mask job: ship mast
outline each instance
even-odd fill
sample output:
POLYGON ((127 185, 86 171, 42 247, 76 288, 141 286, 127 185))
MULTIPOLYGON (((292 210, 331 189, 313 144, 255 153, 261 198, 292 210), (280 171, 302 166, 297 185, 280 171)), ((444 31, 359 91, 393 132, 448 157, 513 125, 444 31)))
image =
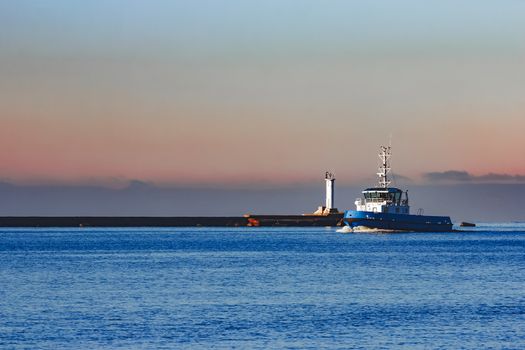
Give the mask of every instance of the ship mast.
POLYGON ((388 173, 389 173, 391 169, 389 164, 389 160, 391 156, 391 147, 381 146, 380 149, 379 157, 381 161, 380 168, 379 166, 379 171, 377 174, 379 177, 379 187, 383 188, 387 188, 390 183, 390 180, 388 180, 388 173))

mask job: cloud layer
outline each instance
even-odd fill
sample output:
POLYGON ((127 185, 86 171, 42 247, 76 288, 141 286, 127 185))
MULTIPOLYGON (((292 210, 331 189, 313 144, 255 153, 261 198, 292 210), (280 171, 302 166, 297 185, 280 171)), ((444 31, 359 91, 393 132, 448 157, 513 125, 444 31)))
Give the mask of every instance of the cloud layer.
POLYGON ((525 183, 525 175, 515 175, 500 173, 490 173, 482 175, 474 175, 466 171, 452 170, 440 172, 429 172, 422 175, 424 179, 430 182, 439 182, 462 183, 480 182, 493 183, 525 183))

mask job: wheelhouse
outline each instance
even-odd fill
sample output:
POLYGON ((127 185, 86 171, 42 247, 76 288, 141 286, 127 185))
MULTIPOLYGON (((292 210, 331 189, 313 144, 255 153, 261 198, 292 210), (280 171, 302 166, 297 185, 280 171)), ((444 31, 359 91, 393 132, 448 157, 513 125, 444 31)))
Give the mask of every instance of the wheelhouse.
POLYGON ((364 211, 379 212, 401 214, 409 214, 408 195, 398 188, 386 188, 378 187, 376 188, 369 188, 363 191, 362 192, 364 198, 358 198, 355 203, 357 210, 364 211))
POLYGON ((401 205, 402 201, 402 197, 403 191, 397 188, 369 188, 363 191, 362 191, 364 198, 368 202, 385 202, 389 204, 397 205, 401 205))

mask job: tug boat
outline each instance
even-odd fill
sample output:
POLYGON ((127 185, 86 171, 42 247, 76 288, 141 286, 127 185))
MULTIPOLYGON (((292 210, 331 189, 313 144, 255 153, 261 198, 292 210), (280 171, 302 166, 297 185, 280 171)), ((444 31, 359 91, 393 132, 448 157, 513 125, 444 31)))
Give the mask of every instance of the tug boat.
POLYGON ((389 187, 391 182, 388 176, 391 170, 390 165, 391 147, 381 146, 379 155, 381 162, 378 173, 379 179, 378 187, 368 188, 362 191, 363 198, 358 198, 355 202, 356 210, 347 210, 344 214, 344 222, 351 231, 377 231, 386 232, 409 231, 440 232, 452 231, 452 223, 450 217, 446 216, 433 216, 423 215, 423 210, 419 208, 418 215, 410 214, 410 209, 408 196, 408 192, 394 187, 389 187))

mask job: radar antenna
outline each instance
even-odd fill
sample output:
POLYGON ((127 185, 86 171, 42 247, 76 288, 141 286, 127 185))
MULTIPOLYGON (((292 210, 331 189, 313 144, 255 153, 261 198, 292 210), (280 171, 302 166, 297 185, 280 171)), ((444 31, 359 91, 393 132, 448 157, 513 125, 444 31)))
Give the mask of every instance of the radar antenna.
POLYGON ((377 174, 379 177, 379 186, 382 188, 387 188, 391 181, 389 180, 388 179, 388 174, 391 170, 389 162, 391 155, 391 147, 381 146, 380 149, 379 157, 381 161, 380 168, 379 166, 379 171, 377 174))

